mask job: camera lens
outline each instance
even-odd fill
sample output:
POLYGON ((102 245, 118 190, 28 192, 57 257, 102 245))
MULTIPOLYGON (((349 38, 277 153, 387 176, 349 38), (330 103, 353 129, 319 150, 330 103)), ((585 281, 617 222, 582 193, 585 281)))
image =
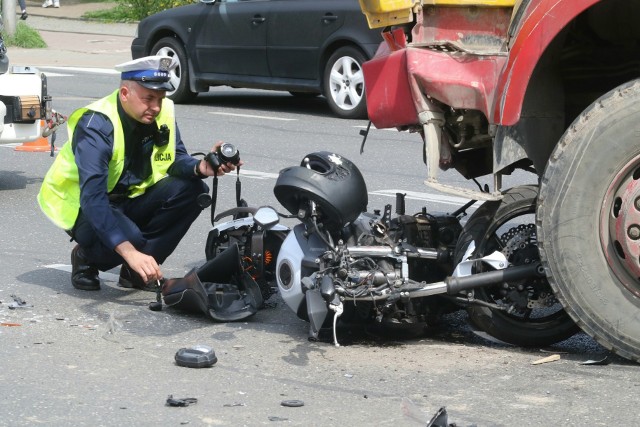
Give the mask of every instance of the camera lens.
POLYGON ((237 164, 239 161, 239 152, 233 144, 225 143, 220 146, 219 150, 219 154, 220 158, 224 163, 228 163, 237 164))

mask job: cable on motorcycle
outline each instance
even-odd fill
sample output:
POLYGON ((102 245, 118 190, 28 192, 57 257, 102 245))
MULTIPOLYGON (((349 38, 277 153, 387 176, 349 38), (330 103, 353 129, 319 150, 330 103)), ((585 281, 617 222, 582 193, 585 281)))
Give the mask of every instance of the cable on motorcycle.
POLYGON ((359 133, 363 138, 360 149, 360 154, 363 154, 364 150, 364 146, 369 133, 372 122, 370 121, 369 120, 366 130, 360 130, 359 133))
POLYGON ((477 200, 470 200, 470 201, 452 213, 451 215, 457 218, 459 218, 463 217, 467 215, 466 210, 477 202, 477 200))
POLYGON ((328 232, 326 234, 322 232, 321 231, 318 226, 317 223, 315 216, 312 216, 311 219, 312 224, 319 238, 330 248, 332 252, 337 254, 337 251, 334 245, 333 240, 328 232))

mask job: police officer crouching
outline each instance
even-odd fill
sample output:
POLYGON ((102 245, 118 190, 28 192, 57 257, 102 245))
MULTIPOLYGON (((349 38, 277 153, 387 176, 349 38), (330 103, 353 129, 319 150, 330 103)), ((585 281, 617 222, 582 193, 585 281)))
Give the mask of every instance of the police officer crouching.
MULTIPOLYGON (((119 285, 123 287, 155 290, 155 285, 163 276, 160 266, 174 250, 202 209, 196 202, 197 196, 209 191, 202 179, 215 174, 208 162, 190 156, 184 145, 176 122, 173 102, 165 98, 166 92, 176 89, 170 81, 172 70, 178 65, 172 57, 150 56, 115 66, 122 76, 119 88, 109 95, 73 113, 68 120, 69 143, 64 144, 44 180, 37 198, 41 209, 55 224, 66 231, 77 244, 71 251, 72 285, 81 290, 100 290, 99 271, 105 271, 121 265, 119 285)), ((224 164, 217 170, 218 176, 236 169, 232 164, 224 164)))

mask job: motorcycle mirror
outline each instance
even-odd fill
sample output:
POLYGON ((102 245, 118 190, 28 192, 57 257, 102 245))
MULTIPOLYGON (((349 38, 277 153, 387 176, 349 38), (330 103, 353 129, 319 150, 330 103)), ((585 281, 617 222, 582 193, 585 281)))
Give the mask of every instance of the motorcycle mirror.
POLYGON ((254 216, 254 221, 260 226, 266 229, 269 229, 275 225, 279 222, 279 217, 277 213, 273 208, 267 207, 262 207, 257 210, 254 216))

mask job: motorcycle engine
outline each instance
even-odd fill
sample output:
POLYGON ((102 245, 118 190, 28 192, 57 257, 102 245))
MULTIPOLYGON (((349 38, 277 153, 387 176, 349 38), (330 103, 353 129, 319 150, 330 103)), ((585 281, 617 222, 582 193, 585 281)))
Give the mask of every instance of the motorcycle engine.
POLYGON ((413 215, 399 215, 393 219, 389 219, 390 206, 388 205, 383 216, 378 211, 374 214, 363 213, 359 218, 343 231, 348 245, 362 246, 381 245, 393 247, 399 244, 407 250, 427 249, 437 251, 442 255, 436 262, 427 262, 423 259, 417 258, 409 258, 407 262, 409 268, 408 277, 416 281, 423 281, 430 282, 443 280, 452 269, 452 263, 451 259, 459 236, 462 231, 462 227, 456 217, 449 215, 435 215, 429 214, 424 210, 420 213, 413 215))

